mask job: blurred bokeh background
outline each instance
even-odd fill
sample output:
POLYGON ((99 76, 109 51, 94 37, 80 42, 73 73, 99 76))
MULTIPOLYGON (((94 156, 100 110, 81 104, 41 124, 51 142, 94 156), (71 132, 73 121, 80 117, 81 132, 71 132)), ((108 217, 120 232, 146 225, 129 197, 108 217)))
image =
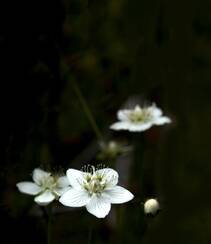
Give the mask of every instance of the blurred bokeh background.
POLYGON ((25 2, 15 2, 5 1, 0 4, 0 93, 1 116, 0 123, 0 184, 0 214, 2 223, 0 242, 4 244, 23 243, 46 243, 45 222, 42 217, 42 213, 31 197, 18 192, 16 186, 17 181, 31 180, 31 172, 37 166, 45 169, 51 165, 52 170, 64 171, 71 166, 80 169, 84 163, 101 162, 118 170, 120 174, 120 183, 134 193, 136 199, 126 204, 112 207, 112 211, 106 219, 98 219, 87 213, 85 209, 66 209, 55 203, 55 214, 53 222, 53 243, 88 243, 90 225, 93 230, 92 243, 141 243, 145 244, 158 243, 177 243, 205 244, 211 242, 211 183, 210 148, 211 128, 211 3, 207 0, 196 1, 130 0, 38 0, 25 2), (137 101, 156 102, 173 121, 171 125, 155 127, 141 134, 115 133, 109 130, 109 125, 116 121, 116 111, 126 103, 137 101), (99 142, 82 108, 72 84, 77 84, 92 112, 105 140, 118 140, 134 147, 131 152, 105 162, 98 158, 99 142), (142 202, 151 197, 159 199, 162 210, 155 218, 149 218, 144 215, 142 202))

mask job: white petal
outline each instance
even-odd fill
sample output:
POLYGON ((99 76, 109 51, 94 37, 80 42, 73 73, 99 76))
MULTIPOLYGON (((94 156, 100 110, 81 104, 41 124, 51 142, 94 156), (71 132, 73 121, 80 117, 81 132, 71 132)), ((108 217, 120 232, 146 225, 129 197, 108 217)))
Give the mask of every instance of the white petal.
POLYGON ((119 178, 117 171, 114 170, 110 168, 106 168, 98 170, 95 173, 100 175, 103 176, 106 181, 106 184, 109 186, 107 187, 115 186, 118 182, 118 176, 119 178))
POLYGON ((98 218, 104 218, 109 212, 111 208, 111 204, 102 197, 100 197, 94 196, 89 202, 86 206, 87 211, 92 214, 98 218))
POLYGON ((45 180, 45 178, 50 176, 51 174, 51 173, 43 171, 43 170, 39 168, 35 168, 37 169, 34 169, 32 176, 33 179, 36 184, 41 185, 43 181, 44 178, 45 180))
POLYGON ((170 123, 171 121, 171 119, 167 117, 163 116, 164 117, 157 118, 153 123, 156 125, 162 125, 166 123, 170 123))
POLYGON ((63 194, 68 190, 70 189, 69 183, 70 185, 68 178, 65 176, 61 176, 63 177, 59 177, 57 181, 57 185, 55 189, 54 187, 54 192, 57 196, 61 196, 63 194))
POLYGON ((69 182, 68 178, 65 176, 61 176, 63 177, 59 177, 57 181, 57 186, 61 188, 63 188, 69 186, 70 183, 69 182))
POLYGON ((148 129, 152 126, 152 123, 150 122, 146 123, 131 123, 129 128, 128 129, 129 131, 134 132, 139 132, 144 131, 148 129))
POLYGON ((53 192, 58 196, 61 196, 62 195, 70 189, 72 188, 69 186, 67 187, 60 188, 58 187, 54 188, 53 192))
POLYGON ((117 130, 128 130, 130 127, 130 122, 126 122, 122 121, 123 122, 117 122, 111 125, 110 128, 110 129, 117 130))
POLYGON ((31 195, 37 195, 41 190, 41 188, 39 186, 32 182, 21 182, 15 185, 18 187, 18 188, 20 192, 31 195))
POLYGON ((162 116, 163 113, 161 109, 157 107, 155 106, 157 105, 152 105, 152 106, 148 108, 150 112, 153 117, 153 118, 157 118, 161 116, 162 116))
POLYGON ((83 185, 84 178, 87 173, 77 170, 73 169, 68 169, 66 175, 67 173, 67 177, 71 186, 76 187, 82 188, 81 187, 82 183, 83 185))
POLYGON ((118 120, 123 121, 128 121, 128 116, 129 110, 120 110, 117 112, 117 116, 118 120))
POLYGON ((81 189, 71 188, 62 195, 59 200, 63 205, 70 207, 81 207, 86 205, 90 199, 89 195, 88 194, 85 190, 81 189))
POLYGON ((107 194, 110 198, 111 203, 116 204, 118 204, 130 201, 131 200, 135 197, 134 196, 131 192, 124 188, 120 186, 116 186, 110 189, 105 190, 105 194, 107 194))
POLYGON ((55 198, 55 196, 50 192, 52 191, 47 190, 45 191, 34 199, 35 201, 36 202, 40 205, 46 205, 53 201, 55 198))

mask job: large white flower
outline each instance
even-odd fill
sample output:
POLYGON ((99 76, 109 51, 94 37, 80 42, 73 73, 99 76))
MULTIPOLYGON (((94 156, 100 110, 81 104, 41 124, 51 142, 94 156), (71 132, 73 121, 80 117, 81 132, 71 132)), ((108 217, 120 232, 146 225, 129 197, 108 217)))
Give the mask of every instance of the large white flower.
POLYGON ((69 189, 69 182, 66 176, 60 176, 62 177, 54 176, 48 172, 46 172, 39 168, 35 168, 32 174, 32 177, 34 182, 30 182, 26 181, 17 183, 16 187, 17 186, 20 192, 27 194, 36 196, 34 199, 35 202, 40 205, 46 205, 50 203, 55 199, 59 199, 57 198, 62 195, 65 191, 69 189))
POLYGON ((171 119, 167 117, 162 115, 163 114, 161 109, 157 107, 156 106, 154 103, 153 105, 146 107, 141 107, 137 104, 134 109, 129 109, 119 110, 117 113, 117 117, 119 121, 115 123, 110 126, 110 129, 117 130, 128 130, 132 132, 137 132, 144 131, 148 129, 154 125, 162 125, 166 123, 170 123, 171 119))
POLYGON ((68 179, 72 187, 61 196, 59 200, 63 205, 71 207, 79 207, 86 206, 87 211, 92 214, 99 218, 104 218, 109 212, 111 208, 111 204, 118 204, 123 203, 129 201, 134 197, 132 193, 120 186, 117 186, 118 180, 118 174, 114 169, 106 168, 97 170, 93 167, 91 172, 85 172, 73 169, 67 169, 67 175, 68 179))

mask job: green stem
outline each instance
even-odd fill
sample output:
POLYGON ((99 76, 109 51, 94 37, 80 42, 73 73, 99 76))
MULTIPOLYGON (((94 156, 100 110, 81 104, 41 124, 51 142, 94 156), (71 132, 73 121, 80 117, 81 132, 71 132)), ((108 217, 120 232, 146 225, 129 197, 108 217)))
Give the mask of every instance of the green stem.
POLYGON ((91 244, 92 242, 93 229, 92 226, 90 226, 88 236, 88 243, 86 244, 91 244))
MULTIPOLYGON (((80 89, 76 82, 73 80, 71 80, 73 89, 77 96, 86 116, 89 121, 91 126, 97 137, 99 141, 102 141, 103 139, 103 137, 98 126, 90 109, 80 89)), ((64 78, 68 79, 69 77, 69 67, 66 63, 65 61, 61 60, 61 69, 63 70, 64 74, 64 78)))
MULTIPOLYGON (((118 243, 129 243, 129 241, 133 236, 137 236, 137 233, 142 233, 145 226, 144 217, 143 212, 140 205, 141 202, 140 199, 136 199, 136 207, 132 204, 128 204, 127 208, 124 207, 121 212, 119 208, 119 212, 120 211, 117 216, 118 220, 118 243)), ((143 200, 143 193, 142 193, 144 190, 142 184, 143 186, 143 167, 144 151, 145 147, 144 135, 140 134, 135 134, 133 140, 134 151, 133 149, 134 156, 134 160, 132 163, 130 171, 130 176, 129 183, 132 187, 136 187, 136 195, 141 196, 142 202, 143 200)), ((142 243, 141 238, 140 239, 140 243, 142 243)), ((135 203, 134 201, 133 199, 133 203, 135 203)))
POLYGON ((118 206, 120 207, 116 209, 117 213, 116 211, 117 215, 117 234, 116 239, 117 237, 116 242, 119 243, 124 243, 124 237, 123 235, 124 231, 125 211, 125 207, 123 206, 118 206))
POLYGON ((95 133, 97 137, 101 142, 103 137, 102 135, 93 116, 91 111, 88 106, 86 101, 76 82, 72 81, 73 88, 79 100, 86 115, 93 129, 93 130, 95 133))
POLYGON ((143 179, 144 175, 143 170, 143 166, 144 154, 146 145, 145 136, 142 134, 138 134, 134 135, 133 143, 134 147, 134 161, 132 167, 132 175, 131 180, 136 179, 137 179, 136 185, 137 183, 140 193, 142 198, 143 196, 143 190, 144 192, 143 185, 143 179))
POLYGON ((47 244, 51 244, 51 240, 52 236, 51 233, 52 235, 52 211, 51 207, 49 207, 47 213, 48 213, 47 224, 47 244))

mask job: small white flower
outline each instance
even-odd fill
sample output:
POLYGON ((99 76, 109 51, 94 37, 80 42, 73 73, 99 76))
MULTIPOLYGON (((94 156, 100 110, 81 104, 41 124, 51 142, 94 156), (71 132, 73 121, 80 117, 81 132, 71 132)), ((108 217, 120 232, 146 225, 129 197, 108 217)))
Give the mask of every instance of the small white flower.
POLYGON ((167 117, 162 115, 162 110, 158 108, 154 103, 152 106, 146 107, 141 108, 139 105, 136 105, 134 109, 128 109, 120 110, 117 112, 117 116, 119 121, 115 123, 110 126, 110 129, 117 130, 128 130, 132 132, 139 132, 144 131, 150 128, 154 125, 162 125, 166 123, 170 123, 171 122, 170 118, 167 117))
POLYGON ((147 200, 144 204, 144 210, 145 214, 150 214, 155 215, 158 211, 160 209, 159 202, 155 199, 151 199, 147 200))
POLYGON ((123 203, 129 201, 133 199, 133 194, 121 186, 117 186, 118 180, 118 173, 114 170, 109 168, 105 168, 97 170, 92 166, 92 172, 85 172, 73 169, 67 169, 67 176, 72 187, 67 191, 63 194, 59 200, 63 205, 71 207, 79 207, 86 206, 87 211, 95 216, 99 218, 104 218, 109 212, 111 208, 111 204, 118 204, 123 203))
POLYGON ((27 194, 36 196, 34 199, 35 202, 40 205, 46 205, 50 203, 55 199, 62 195, 65 191, 69 189, 69 182, 66 176, 62 176, 60 177, 56 176, 52 176, 52 174, 48 172, 43 171, 42 169, 37 168, 32 172, 32 177, 34 182, 30 182, 26 181, 17 183, 16 185, 18 188, 20 192, 27 194))

